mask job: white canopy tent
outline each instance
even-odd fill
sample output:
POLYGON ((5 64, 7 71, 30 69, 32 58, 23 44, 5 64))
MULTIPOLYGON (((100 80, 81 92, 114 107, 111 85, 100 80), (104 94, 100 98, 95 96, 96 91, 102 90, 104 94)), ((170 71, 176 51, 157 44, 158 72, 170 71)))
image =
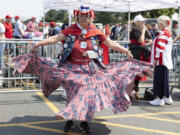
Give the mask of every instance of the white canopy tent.
POLYGON ((60 10, 58 9, 65 10, 70 10, 77 9, 82 5, 86 4, 90 6, 93 10, 97 11, 114 12, 133 12, 150 10, 157 9, 169 8, 176 7, 180 6, 177 0, 44 0, 44 9, 47 10, 51 9, 55 9, 60 10))
MULTIPOLYGON (((157 9, 172 8, 179 8, 179 14, 180 12, 180 0, 44 0, 44 11, 46 12, 51 9, 60 10, 66 10, 71 11, 69 10, 77 9, 82 5, 86 4, 87 5, 91 8, 96 11, 115 12, 128 12, 129 14, 129 21, 130 19, 130 13, 133 12, 144 11, 157 9)), ((180 13, 179 15, 179 25, 180 23, 180 13)), ((180 31, 180 26, 179 28, 179 33, 180 31)))

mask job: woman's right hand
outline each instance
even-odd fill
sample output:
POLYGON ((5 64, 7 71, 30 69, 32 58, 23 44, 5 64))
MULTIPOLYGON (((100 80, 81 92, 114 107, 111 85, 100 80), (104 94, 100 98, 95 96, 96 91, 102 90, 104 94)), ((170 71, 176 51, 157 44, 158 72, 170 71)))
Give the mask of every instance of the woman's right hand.
POLYGON ((143 23, 142 30, 146 31, 147 29, 146 25, 144 24, 143 23))
POLYGON ((31 53, 36 54, 38 51, 38 47, 36 43, 35 45, 33 45, 30 51, 31 53))

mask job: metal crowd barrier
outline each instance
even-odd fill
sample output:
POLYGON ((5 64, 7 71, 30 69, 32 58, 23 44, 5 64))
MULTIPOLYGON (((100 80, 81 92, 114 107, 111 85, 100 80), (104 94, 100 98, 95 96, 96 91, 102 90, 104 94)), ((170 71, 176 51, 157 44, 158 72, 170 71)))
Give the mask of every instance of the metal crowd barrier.
MULTIPOLYGON (((179 74, 180 68, 180 43, 175 43, 177 44, 173 44, 172 52, 173 64, 173 69, 169 71, 169 75, 171 91, 175 87, 180 88, 180 72, 179 74)), ((110 49, 109 52, 110 62, 118 62, 127 57, 123 54, 116 51, 110 49)), ((148 78, 147 81, 141 81, 142 87, 149 88, 147 87, 152 88, 153 78, 148 78)), ((119 42, 121 41, 117 42, 118 43, 121 45, 125 46, 124 47, 128 48, 128 46, 129 42, 119 42)), ((149 48, 151 48, 150 44, 149 46, 148 44, 149 48)))
MULTIPOLYGON (((38 77, 33 75, 25 74, 13 75, 14 67, 12 64, 12 60, 13 58, 23 54, 29 53, 31 48, 38 40, 13 39, 11 40, 5 39, 7 40, 0 40, 0 45, 4 44, 6 47, 4 54, 5 66, 5 70, 4 68, 3 72, 0 77, 0 93, 5 92, 23 92, 36 91, 40 91, 41 89, 41 83, 38 77)), ((179 75, 180 67, 180 45, 178 44, 174 44, 173 47, 173 54, 172 52, 173 57, 174 69, 170 71, 170 83, 172 83, 178 87, 180 87, 180 73, 179 75)), ((59 61, 58 60, 58 54, 61 53, 62 49, 61 43, 58 43, 54 45, 39 47, 38 53, 41 57, 42 56, 52 59, 55 62, 59 61)), ((109 49, 110 62, 118 62, 127 57, 123 54, 116 51, 110 50, 109 49)), ((122 41, 124 42, 118 41, 117 42, 117 43, 127 48, 129 43, 129 42, 122 41)), ((146 82, 144 82, 145 84, 149 83, 152 84, 152 79, 150 79, 146 82)), ((58 90, 63 90, 62 86, 58 90)))
MULTIPOLYGON (((41 89, 41 83, 38 77, 34 75, 27 74, 21 73, 23 74, 14 75, 13 73, 14 69, 14 65, 12 63, 12 59, 20 55, 22 55, 30 52, 31 47, 38 41, 41 41, 39 40, 35 40, 29 39, 31 40, 19 39, 7 39, 5 40, 0 40, 0 45, 4 45, 5 46, 4 57, 3 55, 4 63, 5 66, 4 66, 2 74, 0 74, 0 93, 7 92, 23 92, 36 91, 40 91, 41 89)), ((39 47, 38 51, 38 55, 43 56, 47 58, 49 58, 55 61, 56 63, 59 52, 62 51, 61 43, 57 43, 57 44, 49 46, 39 47)), ((63 89, 61 88, 60 88, 61 90, 63 89)))

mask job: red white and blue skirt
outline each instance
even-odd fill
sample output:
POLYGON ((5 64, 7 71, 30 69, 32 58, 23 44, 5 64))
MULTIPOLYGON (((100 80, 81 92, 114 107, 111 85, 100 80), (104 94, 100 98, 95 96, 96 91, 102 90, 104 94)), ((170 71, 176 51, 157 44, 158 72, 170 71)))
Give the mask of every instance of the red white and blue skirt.
POLYGON ((49 95, 60 86, 64 87, 66 91, 66 99, 67 103, 66 107, 56 114, 56 118, 63 118, 68 120, 73 119, 89 121, 92 120, 95 111, 100 111, 104 109, 112 109, 114 113, 126 111, 131 104, 129 98, 130 91, 133 87, 134 79, 136 75, 141 76, 144 74, 150 74, 152 70, 152 65, 148 63, 142 61, 134 60, 124 60, 117 63, 113 63, 109 64, 109 68, 104 68, 92 61, 91 64, 85 65, 76 65, 71 63, 67 61, 60 67, 56 64, 49 60, 43 57, 40 57, 34 54, 26 54, 18 57, 13 60, 15 67, 15 73, 26 73, 33 74, 37 75, 40 79, 42 83, 42 89, 45 96, 49 95))

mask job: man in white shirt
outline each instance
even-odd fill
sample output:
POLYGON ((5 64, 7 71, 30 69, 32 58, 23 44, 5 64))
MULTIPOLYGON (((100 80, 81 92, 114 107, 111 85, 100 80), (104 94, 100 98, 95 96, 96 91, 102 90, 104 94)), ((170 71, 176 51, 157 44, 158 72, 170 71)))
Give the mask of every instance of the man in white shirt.
POLYGON ((19 18, 19 16, 15 16, 15 20, 16 22, 14 31, 13 36, 14 34, 14 38, 18 39, 22 38, 23 34, 23 30, 24 32, 23 28, 23 24, 19 18))

